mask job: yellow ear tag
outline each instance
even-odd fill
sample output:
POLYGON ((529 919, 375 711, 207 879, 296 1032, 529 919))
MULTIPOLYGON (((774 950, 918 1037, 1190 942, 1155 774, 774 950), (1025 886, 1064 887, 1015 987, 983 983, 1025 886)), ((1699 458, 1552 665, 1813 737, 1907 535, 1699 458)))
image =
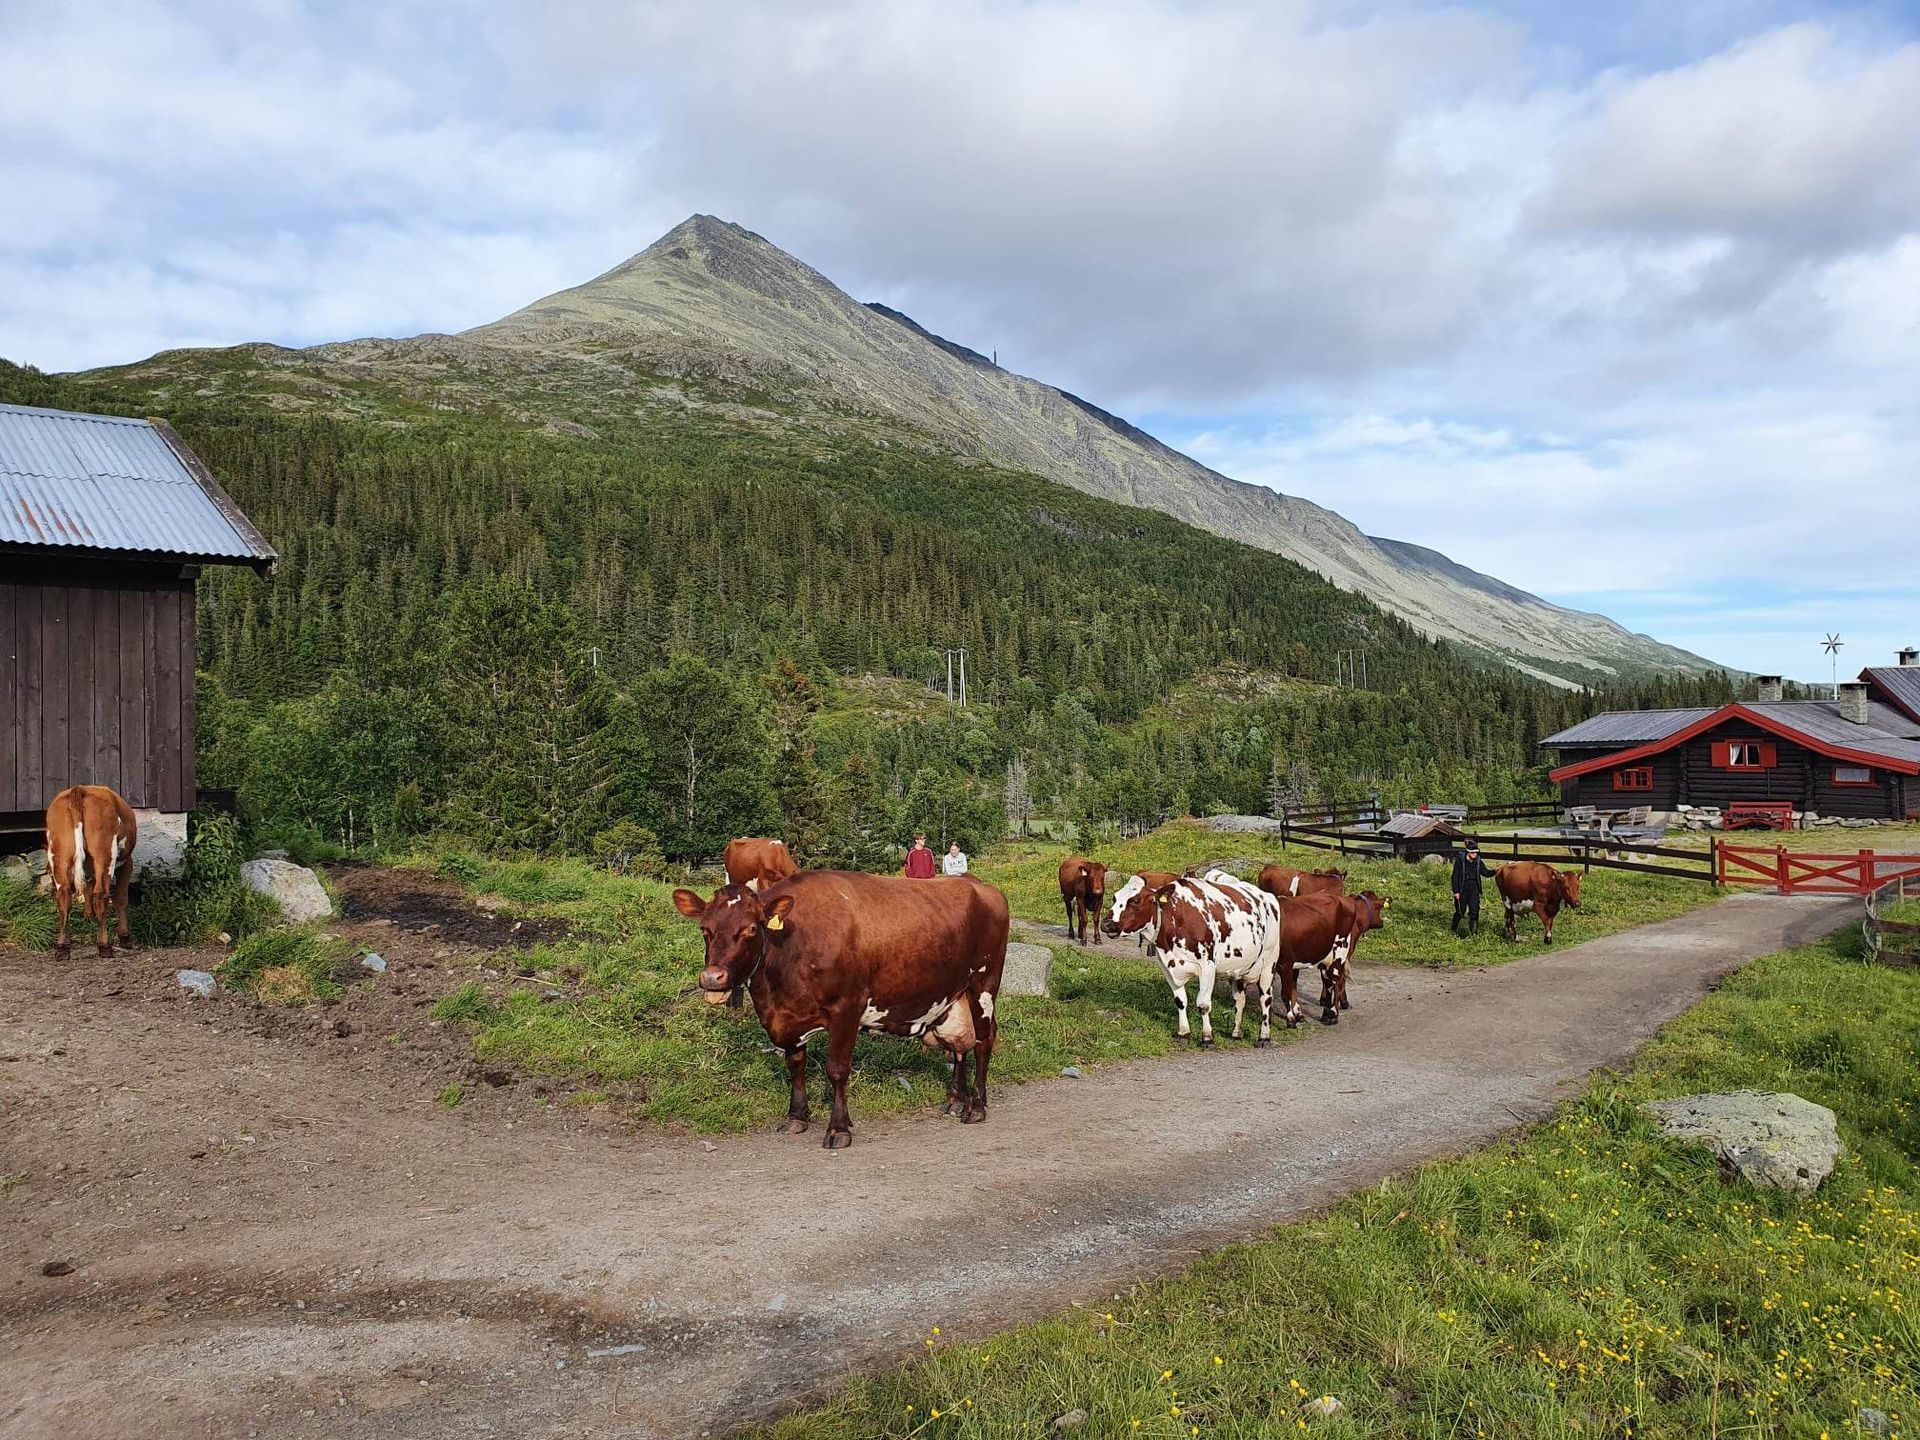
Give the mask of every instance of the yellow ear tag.
POLYGON ((1158 904, 1164 907, 1170 903, 1170 896, 1166 895, 1161 895, 1158 899, 1158 904))
POLYGON ((779 915, 774 915, 769 917, 766 923, 766 928, 770 931, 778 931, 784 929, 784 919, 779 915))

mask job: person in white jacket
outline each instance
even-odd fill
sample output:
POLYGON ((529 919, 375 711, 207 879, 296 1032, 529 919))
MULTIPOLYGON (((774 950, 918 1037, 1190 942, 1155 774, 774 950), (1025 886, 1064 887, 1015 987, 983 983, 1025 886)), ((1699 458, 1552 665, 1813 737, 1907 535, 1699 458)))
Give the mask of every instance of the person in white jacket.
POLYGON ((951 876, 966 875, 969 870, 968 858, 962 851, 957 840, 950 844, 949 849, 942 858, 942 868, 944 875, 951 876))

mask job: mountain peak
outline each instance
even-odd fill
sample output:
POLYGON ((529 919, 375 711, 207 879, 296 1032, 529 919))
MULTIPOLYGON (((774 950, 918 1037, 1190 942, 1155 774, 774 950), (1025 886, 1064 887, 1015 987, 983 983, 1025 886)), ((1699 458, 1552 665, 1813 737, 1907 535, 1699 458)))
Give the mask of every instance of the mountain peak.
POLYGON ((635 255, 587 283, 543 298, 503 319, 467 332, 470 337, 524 345, 594 334, 607 338, 681 328, 674 322, 693 311, 708 315, 714 303, 770 301, 808 309, 840 311, 855 304, 825 277, 757 233, 715 216, 696 212, 635 255))

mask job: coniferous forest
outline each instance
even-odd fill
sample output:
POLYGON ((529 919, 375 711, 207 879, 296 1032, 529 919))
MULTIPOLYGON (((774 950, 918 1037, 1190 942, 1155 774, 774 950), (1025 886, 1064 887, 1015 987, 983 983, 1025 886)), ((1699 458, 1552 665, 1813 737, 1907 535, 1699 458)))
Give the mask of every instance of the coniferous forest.
POLYGON ((1547 794, 1537 740, 1594 709, 1715 702, 1732 694, 1726 676, 1675 677, 1602 692, 1561 690, 1452 650, 1284 559, 1037 479, 903 446, 704 416, 645 414, 623 428, 538 425, 510 412, 441 414, 397 396, 358 396, 327 414, 291 413, 267 396, 212 399, 155 390, 134 371, 55 378, 0 363, 0 401, 169 417, 283 556, 273 579, 210 568, 200 581, 201 784, 234 787, 260 833, 314 845, 393 845, 431 829, 488 849, 651 848, 677 860, 713 856, 731 834, 778 832, 814 863, 888 865, 915 828, 975 849, 1027 819, 1141 827, 1180 813, 1266 810, 1281 799, 1491 800, 1547 794), (946 651, 968 650, 969 705, 945 701, 946 651), (1365 653, 1366 688, 1335 685, 1337 651, 1365 653))

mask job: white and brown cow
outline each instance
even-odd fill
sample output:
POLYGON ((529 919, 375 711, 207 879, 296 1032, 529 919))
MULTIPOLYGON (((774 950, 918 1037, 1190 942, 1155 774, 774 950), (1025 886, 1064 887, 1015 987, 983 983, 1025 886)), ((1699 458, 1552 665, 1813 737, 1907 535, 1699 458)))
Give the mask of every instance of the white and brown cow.
POLYGON ((1182 877, 1150 888, 1142 876, 1131 877, 1116 893, 1103 928, 1110 935, 1131 934, 1152 926, 1152 948, 1162 965, 1178 1006, 1177 1037, 1183 1041, 1191 1038, 1186 988, 1189 980, 1196 980, 1202 1046, 1212 1045, 1211 1007, 1216 978, 1225 977, 1235 988, 1235 1016, 1231 1037, 1240 1039, 1248 989, 1258 990, 1261 1012, 1259 1045, 1270 1045, 1272 988, 1280 930, 1280 905, 1273 897, 1218 869, 1200 878, 1182 877))

